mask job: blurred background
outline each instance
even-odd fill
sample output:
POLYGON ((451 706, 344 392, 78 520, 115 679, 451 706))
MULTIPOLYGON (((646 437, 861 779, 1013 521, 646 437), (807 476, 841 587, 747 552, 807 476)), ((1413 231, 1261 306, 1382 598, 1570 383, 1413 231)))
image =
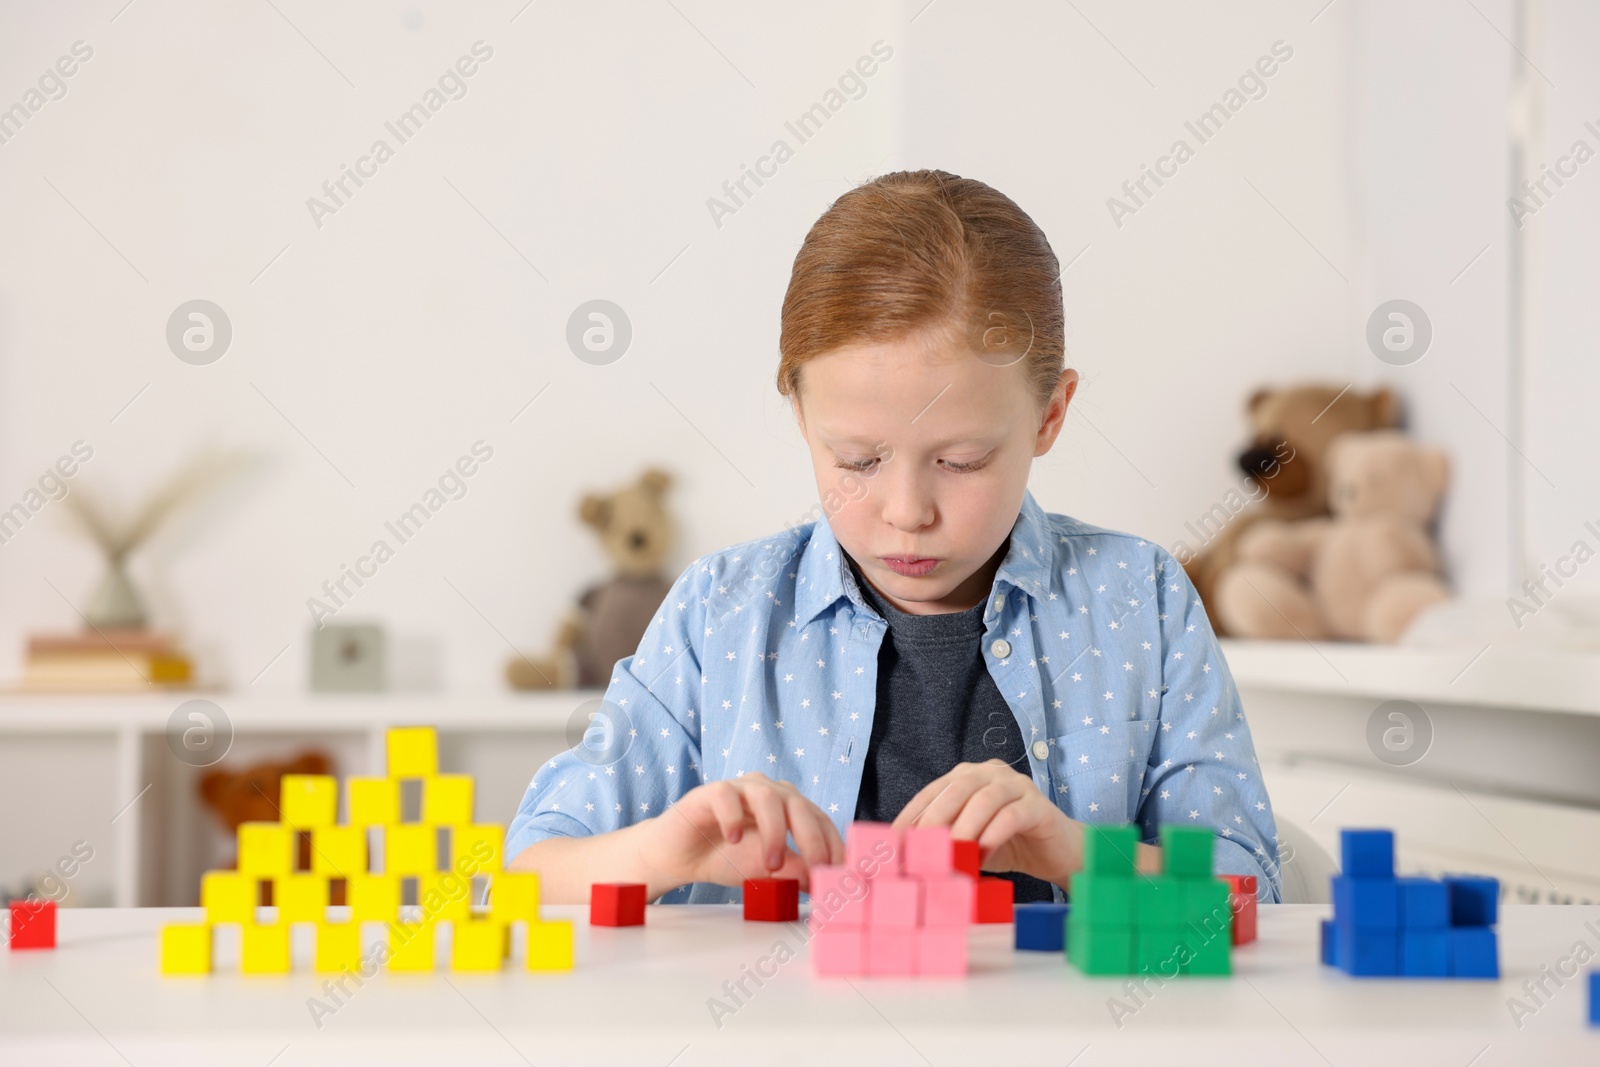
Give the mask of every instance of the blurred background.
POLYGON ((445 768, 479 775, 478 818, 507 822, 536 762, 573 742, 594 696, 581 664, 628 629, 602 609, 622 582, 675 575, 696 556, 818 516, 808 455, 774 383, 780 306, 793 257, 814 218, 852 185, 891 170, 933 166, 994 184, 1034 216, 1057 250, 1079 390, 1060 442, 1035 465, 1030 489, 1046 509, 1150 538, 1220 575, 1272 550, 1242 536, 1257 519, 1350 523, 1380 511, 1406 561, 1372 578, 1407 580, 1376 631, 1338 626, 1313 560, 1255 579, 1260 602, 1219 620, 1278 811, 1308 854, 1343 825, 1395 825, 1404 868, 1497 873, 1525 900, 1597 899, 1600 795, 1600 536, 1592 308, 1600 217, 1600 11, 1577 0, 1237 3, 712 2, 309 3, 304 0, 111 0, 0 7, 0 407, 0 887, 85 904, 191 904, 202 868, 229 860, 229 826, 259 810, 292 760, 374 773, 387 724, 437 723, 445 768), (1335 432, 1389 431, 1385 447, 1335 458, 1335 432), (1338 477, 1353 486, 1346 511, 1331 503, 1338 477))

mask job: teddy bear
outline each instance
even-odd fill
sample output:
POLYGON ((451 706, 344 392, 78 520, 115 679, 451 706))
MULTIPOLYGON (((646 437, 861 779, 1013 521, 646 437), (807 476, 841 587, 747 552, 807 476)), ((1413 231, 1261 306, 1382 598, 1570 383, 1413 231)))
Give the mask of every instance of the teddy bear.
POLYGON ((1224 500, 1184 527, 1195 543, 1180 539, 1173 547, 1173 556, 1184 568, 1210 615, 1214 630, 1223 636, 1231 632, 1215 608, 1216 578, 1235 562, 1237 540, 1255 523, 1267 519, 1295 520, 1328 515, 1328 486, 1325 458, 1331 443, 1344 434, 1398 426, 1401 408, 1396 397, 1387 387, 1366 392, 1346 386, 1305 384, 1281 388, 1260 388, 1247 400, 1246 409, 1252 435, 1249 444, 1237 457, 1244 493, 1231 488, 1224 500))
POLYGON ((595 530, 615 569, 612 578, 586 588, 560 625, 552 654, 538 658, 516 656, 506 666, 508 684, 517 689, 605 688, 617 661, 634 653, 652 618, 670 590, 671 583, 661 572, 661 564, 675 543, 676 526, 664 504, 664 495, 672 480, 668 472, 654 468, 645 470, 635 483, 607 494, 589 493, 582 498, 577 512, 581 521, 595 530))
POLYGON ((1441 450, 1423 447, 1395 429, 1343 435, 1330 444, 1326 459, 1331 517, 1256 522, 1237 539, 1236 562, 1219 576, 1215 587, 1216 611, 1235 635, 1262 638, 1344 639, 1394 644, 1422 611, 1449 598, 1449 591, 1439 576, 1440 560, 1430 528, 1439 510, 1448 483, 1449 461, 1441 450))

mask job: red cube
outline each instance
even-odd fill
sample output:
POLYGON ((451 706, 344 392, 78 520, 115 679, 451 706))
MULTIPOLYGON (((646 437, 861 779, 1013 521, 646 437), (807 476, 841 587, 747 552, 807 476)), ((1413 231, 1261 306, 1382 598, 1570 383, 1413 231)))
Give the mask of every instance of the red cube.
POLYGON ((47 899, 12 900, 9 905, 10 917, 10 945, 11 949, 56 948, 56 903, 47 899))
POLYGON ((973 922, 979 923, 1013 923, 1014 884, 1007 879, 992 877, 982 877, 977 881, 973 922))
POLYGON ((761 878, 744 880, 743 885, 744 920, 777 922, 798 920, 799 882, 795 879, 761 878))
POLYGON ((1253 876, 1228 875, 1222 877, 1230 886, 1229 902, 1232 913, 1232 943, 1237 946, 1257 940, 1257 879, 1253 876))
POLYGON ((591 906, 590 925, 616 927, 644 925, 647 887, 643 884, 629 883, 594 883, 591 888, 591 906))
POLYGON ((980 866, 981 860, 980 848, 977 841, 952 840, 953 869, 966 874, 974 879, 981 878, 980 866))

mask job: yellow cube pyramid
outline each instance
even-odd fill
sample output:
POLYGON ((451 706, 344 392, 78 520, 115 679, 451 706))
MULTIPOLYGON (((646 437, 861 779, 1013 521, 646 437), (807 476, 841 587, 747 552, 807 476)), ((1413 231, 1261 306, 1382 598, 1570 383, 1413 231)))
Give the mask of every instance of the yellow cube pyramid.
POLYGON ((315 923, 315 970, 336 973, 359 968, 362 923, 384 922, 391 949, 389 970, 425 972, 434 970, 436 924, 447 921, 452 927, 451 967, 461 971, 498 971, 510 951, 512 925, 523 922, 527 930, 526 968, 531 971, 566 971, 573 967, 573 924, 540 920, 538 876, 503 870, 503 826, 473 823, 474 781, 469 775, 438 775, 437 736, 432 727, 407 727, 388 730, 386 776, 348 778, 347 819, 338 824, 338 781, 330 775, 284 775, 281 784, 281 821, 241 823, 237 837, 237 870, 207 871, 200 882, 204 923, 167 925, 160 936, 160 970, 165 975, 210 973, 213 927, 224 922, 241 926, 241 974, 281 974, 292 970, 290 927, 296 923, 315 923), (421 780, 421 821, 402 822, 401 780, 421 780), (333 879, 344 879, 349 921, 330 921, 329 904, 333 879), (257 922, 261 883, 271 882, 277 922, 257 922), (474 914, 472 891, 486 880, 489 886, 488 915, 474 914), (368 834, 376 826, 382 838, 382 872, 374 872, 368 834), (310 870, 300 869, 300 834, 310 836, 310 870), (402 890, 415 882, 416 903, 402 907, 402 890), (448 866, 440 868, 440 844, 448 838, 448 866))

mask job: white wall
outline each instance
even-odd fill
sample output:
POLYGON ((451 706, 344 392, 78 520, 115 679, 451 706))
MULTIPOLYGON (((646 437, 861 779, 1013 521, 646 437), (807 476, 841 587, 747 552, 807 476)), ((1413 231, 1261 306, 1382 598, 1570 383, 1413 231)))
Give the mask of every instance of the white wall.
MULTIPOLYGON (((305 687, 309 598, 479 438, 496 456, 338 616, 383 619, 408 647, 436 643, 441 688, 495 689, 509 641, 541 647, 565 603, 606 564, 572 511, 581 492, 626 480, 648 462, 674 468, 683 538, 671 564, 800 519, 816 499, 809 464, 773 384, 779 307, 793 254, 815 215, 854 182, 895 167, 940 166, 1001 187, 1038 218, 1065 263, 1071 361, 1086 377, 1066 433, 1032 480, 1046 507, 1171 543, 1234 484, 1245 394, 1262 382, 1396 380, 1414 399, 1418 434, 1451 445, 1460 468, 1445 532, 1450 559, 1469 586, 1504 587, 1505 446, 1462 405, 1453 381, 1492 415, 1505 369, 1505 268, 1500 243, 1453 286, 1450 279, 1486 241, 1503 242, 1505 43, 1470 9, 1340 3, 1200 5, 829 3, 754 8, 728 3, 361 6, 242 2, 49 5, 0 11, 0 106, 8 106, 80 38, 95 54, 0 152, 0 507, 18 500, 49 462, 81 438, 96 451, 74 483, 127 506, 203 445, 247 448, 264 459, 258 473, 136 562, 160 622, 180 630, 223 683, 289 693, 305 687), (495 56, 341 211, 314 226, 305 203, 480 38, 495 56), (735 215, 715 225, 705 203, 881 39, 895 52, 852 101, 735 215), (1394 291, 1435 310, 1436 350, 1402 378, 1376 363, 1360 334, 1374 300, 1394 291), (611 367, 581 364, 563 342, 567 314, 593 296, 621 303, 636 328, 631 351, 611 367), (179 363, 163 342, 168 314, 196 296, 219 302, 235 324, 231 351, 209 367, 179 363), (1213 140, 1200 146, 1185 128, 1280 39, 1295 52, 1213 140), (1196 156, 1119 228, 1105 202, 1182 136, 1196 156)), ((15 672, 26 632, 75 627, 100 565, 54 503, 0 549, 0 677, 15 672)), ((1562 341, 1536 373, 1552 405, 1530 446, 1554 462, 1581 416, 1559 370, 1573 343, 1562 341)), ((1556 207, 1577 214, 1594 194, 1576 187, 1556 207)), ((1509 27, 1508 3, 1488 4, 1487 18, 1509 27)), ((1581 102, 1578 60, 1561 61, 1581 102)))
MULTIPOLYGON (((1528 537, 1525 571, 1536 574, 1541 565, 1554 568, 1581 538, 1592 551, 1600 551, 1600 538, 1586 529, 1588 522, 1600 529, 1600 470, 1594 461, 1600 445, 1594 407, 1600 396, 1600 363, 1595 360, 1594 303, 1600 256, 1595 234, 1600 233, 1600 116, 1600 73, 1592 59, 1595 42, 1600 39, 1600 9, 1577 0, 1542 0, 1534 5, 1528 52, 1538 71, 1526 76, 1532 94, 1526 170, 1532 177, 1574 155, 1574 142, 1583 141, 1592 155, 1563 185, 1545 184, 1551 193, 1520 230, 1529 250, 1527 283, 1529 335, 1526 356, 1526 454, 1544 475, 1528 472, 1528 537)), ((1577 571, 1552 603, 1576 607, 1575 600, 1600 594, 1600 564, 1590 562, 1577 571)))

